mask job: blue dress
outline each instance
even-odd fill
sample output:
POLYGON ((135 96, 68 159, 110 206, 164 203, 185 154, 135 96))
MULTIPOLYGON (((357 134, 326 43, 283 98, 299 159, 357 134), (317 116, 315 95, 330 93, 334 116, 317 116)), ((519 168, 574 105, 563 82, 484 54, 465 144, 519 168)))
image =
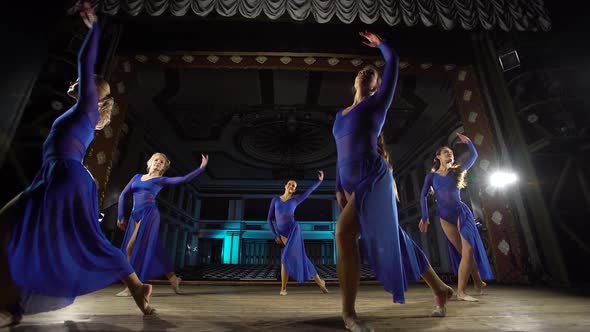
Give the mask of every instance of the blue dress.
POLYGON ((279 196, 274 197, 271 201, 267 221, 275 239, 280 235, 288 239, 283 250, 281 261, 288 275, 297 281, 301 283, 311 279, 314 276, 318 274, 315 268, 307 256, 305 251, 304 242, 299 224, 295 221, 294 214, 296 208, 323 182, 320 180, 311 187, 303 194, 292 198, 283 202, 279 196))
POLYGON ((377 278, 388 292, 392 293, 394 302, 405 303, 404 293, 407 288, 408 280, 419 280, 421 274, 427 271, 430 266, 424 254, 399 225, 397 206, 395 200, 393 178, 387 163, 377 150, 377 142, 393 98, 397 80, 399 57, 384 41, 378 45, 386 62, 383 72, 382 82, 376 93, 366 98, 345 115, 338 111, 333 128, 333 133, 336 143, 338 157, 337 161, 336 192, 355 193, 355 207, 359 220, 364 247, 369 263, 377 278))
MULTIPOLYGON (((437 216, 454 225, 459 222, 459 231, 462 237, 469 243, 473 250, 474 258, 482 279, 487 280, 493 279, 494 277, 485 249, 475 223, 475 219, 470 209, 465 203, 461 201, 460 190, 457 186, 456 181, 450 172, 446 176, 442 176, 435 172, 432 172, 426 175, 424 184, 421 193, 421 198, 422 220, 428 219, 428 206, 427 199, 430 188, 433 188, 437 205, 437 216)), ((455 274, 457 274, 461 257, 461 253, 456 250, 452 243, 448 240, 448 247, 455 274)), ((471 141, 467 141, 470 152, 470 156, 462 166, 462 170, 466 171, 472 167, 478 155, 474 145, 471 141)))
POLYGON ((118 219, 122 220, 124 216, 124 204, 129 194, 133 193, 133 209, 130 216, 121 249, 124 254, 128 244, 135 230, 136 222, 141 221, 130 258, 130 262, 142 283, 175 270, 165 249, 159 240, 160 214, 156 202, 156 196, 164 186, 184 183, 189 181, 202 172, 204 168, 200 168, 182 177, 159 177, 141 181, 142 174, 135 175, 120 194, 118 209, 118 219))
POLYGON ((86 37, 78 56, 79 88, 79 98, 75 105, 55 120, 43 145, 42 166, 29 187, 24 190, 17 202, 11 219, 12 227, 8 250, 8 258, 11 276, 21 291, 22 313, 32 313, 56 309, 71 304, 76 296, 89 293, 105 287, 132 274, 133 270, 125 256, 104 237, 99 225, 97 187, 92 176, 82 163, 88 147, 94 138, 96 126, 99 120, 98 103, 98 94, 94 76, 94 66, 96 61, 99 35, 98 23, 94 25, 86 37))

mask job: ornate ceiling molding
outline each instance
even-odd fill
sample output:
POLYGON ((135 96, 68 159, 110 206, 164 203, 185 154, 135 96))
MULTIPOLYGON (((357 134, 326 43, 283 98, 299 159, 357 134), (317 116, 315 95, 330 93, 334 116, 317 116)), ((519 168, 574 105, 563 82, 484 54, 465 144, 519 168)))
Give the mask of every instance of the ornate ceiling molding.
MULTIPOLYGON (((286 70, 329 71, 355 72, 367 65, 373 65, 381 69, 384 65, 383 58, 376 56, 355 55, 347 54, 303 53, 242 52, 221 52, 211 51, 209 52, 201 52, 179 53, 169 52, 162 54, 154 53, 146 54, 120 55, 136 65, 157 66, 162 66, 174 68, 261 69, 286 70)), ((450 72, 458 66, 452 63, 444 64, 438 64, 430 62, 416 63, 405 61, 400 61, 400 74, 420 74, 450 72)))

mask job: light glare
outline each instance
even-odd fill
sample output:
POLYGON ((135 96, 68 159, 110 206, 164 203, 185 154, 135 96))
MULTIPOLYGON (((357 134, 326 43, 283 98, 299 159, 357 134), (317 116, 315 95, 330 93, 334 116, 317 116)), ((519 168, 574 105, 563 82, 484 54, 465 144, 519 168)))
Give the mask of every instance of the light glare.
POLYGON ((490 183, 493 187, 502 188, 515 183, 517 181, 517 177, 515 173, 512 172, 498 171, 491 174, 489 180, 490 183))

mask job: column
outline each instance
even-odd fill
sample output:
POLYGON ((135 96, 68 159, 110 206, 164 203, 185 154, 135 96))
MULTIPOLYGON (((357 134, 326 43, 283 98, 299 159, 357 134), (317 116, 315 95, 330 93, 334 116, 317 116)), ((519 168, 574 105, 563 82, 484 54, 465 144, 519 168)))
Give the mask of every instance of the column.
POLYGON ((195 196, 195 201, 193 213, 193 217, 197 219, 200 219, 200 215, 202 200, 195 196))
MULTIPOLYGON (((165 222, 161 222, 160 227, 160 239, 161 243, 166 244, 167 244, 167 242, 168 230, 169 226, 165 218, 160 220, 165 222)), ((167 246, 166 246, 167 248, 169 247, 167 246)))
POLYGON ((239 231, 226 231, 223 244, 223 249, 222 258, 223 264, 238 264, 239 260, 241 232, 239 231))
POLYGON ((338 220, 340 213, 340 208, 339 208, 337 200, 333 200, 332 203, 332 219, 334 220, 338 220))
POLYGON ((198 265, 198 261, 199 253, 201 249, 199 245, 198 236, 198 232, 190 235, 191 241, 190 245, 191 247, 191 251, 189 255, 189 263, 187 263, 191 266, 198 265), (196 252, 195 250, 196 247, 196 252))
POLYGON ((187 249, 188 239, 188 232, 185 230, 183 230, 181 236, 181 241, 182 239, 181 246, 182 249, 180 253, 179 263, 179 267, 182 268, 185 266, 185 261, 187 249))
POLYGON ((242 199, 235 201, 235 212, 234 219, 239 220, 243 220, 244 216, 244 200, 242 199))
POLYGON ((177 264, 176 258, 176 254, 178 250, 179 228, 175 226, 173 226, 172 239, 171 243, 171 247, 169 251, 171 255, 171 259, 175 267, 177 264))
POLYGON ((185 187, 183 186, 179 186, 178 188, 177 199, 175 204, 174 205, 178 208, 182 210, 184 210, 183 206, 185 199, 185 187))
MULTIPOLYGON (((485 137, 484 123, 497 138, 502 161, 514 164, 521 172, 521 182, 528 184, 522 188, 522 192, 515 188, 513 198, 518 216, 518 225, 523 234, 532 267, 539 275, 543 269, 538 254, 537 245, 533 239, 538 237, 538 245, 544 254, 545 271, 551 274, 555 283, 568 284, 568 273, 563 258, 563 254, 555 230, 550 212, 543 196, 532 160, 503 74, 499 66, 494 45, 488 33, 473 34, 472 38, 477 67, 474 73, 480 76, 478 82, 488 92, 480 97, 476 106, 487 107, 489 112, 483 112, 483 121, 474 121, 466 130, 481 131, 485 137), (529 209, 531 216, 527 216, 527 211, 524 207, 524 201, 535 208, 529 209), (532 231, 533 227, 536 231, 536 237, 532 231), (505 127, 505 134, 501 131, 505 127)), ((494 223, 487 222, 488 229, 490 230, 496 263, 497 272, 503 274, 508 281, 521 278, 521 271, 513 271, 512 261, 520 262, 519 239, 515 236, 506 240, 513 245, 508 247, 502 234, 514 234, 515 225, 510 211, 505 208, 507 204, 498 199, 484 193, 485 200, 497 201, 491 206, 483 206, 489 215, 496 215, 494 223)), ((478 108, 472 109, 463 107, 462 113, 477 112, 478 108)), ((493 163, 495 158, 488 158, 493 163)))
POLYGON ((229 200, 228 213, 228 220, 242 220, 243 218, 243 200, 229 200))

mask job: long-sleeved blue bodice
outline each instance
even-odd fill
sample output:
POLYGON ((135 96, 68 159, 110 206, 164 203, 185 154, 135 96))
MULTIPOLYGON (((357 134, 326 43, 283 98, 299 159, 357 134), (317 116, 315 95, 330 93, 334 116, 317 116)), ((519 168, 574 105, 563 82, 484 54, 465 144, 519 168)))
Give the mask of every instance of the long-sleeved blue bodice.
MULTIPOLYGON (((458 207, 461 201, 460 190, 457 186, 456 180, 450 172, 445 177, 435 172, 431 172, 425 177, 425 181, 421 193, 420 199, 422 215, 423 220, 428 219, 428 208, 427 199, 431 186, 434 190, 437 207, 438 216, 451 223, 456 224, 458 216, 458 207)), ((468 144, 470 153, 469 157, 461 167, 463 171, 469 170, 475 162, 478 156, 476 149, 473 143, 469 139, 468 144)))

